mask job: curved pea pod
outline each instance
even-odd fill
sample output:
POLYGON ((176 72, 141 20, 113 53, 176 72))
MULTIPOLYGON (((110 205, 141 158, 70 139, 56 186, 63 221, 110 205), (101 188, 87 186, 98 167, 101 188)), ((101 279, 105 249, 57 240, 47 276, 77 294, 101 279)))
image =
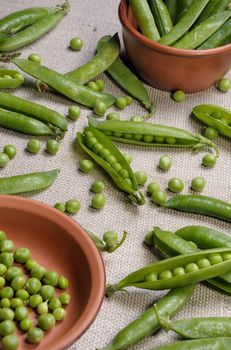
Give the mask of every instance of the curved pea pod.
POLYGON ((188 340, 177 342, 171 343, 167 345, 160 346, 153 349, 151 350, 203 350, 207 349, 216 350, 229 350, 231 347, 231 338, 227 337, 222 337, 220 338, 212 338, 202 339, 188 340))
POLYGON ((46 124, 55 130, 56 127, 58 133, 62 131, 66 132, 68 123, 66 118, 62 115, 56 111, 39 104, 26 100, 8 93, 0 92, 0 107, 9 110, 26 115, 27 116, 38 120, 46 124))
POLYGON ((196 25, 197 25, 202 22, 206 19, 220 12, 227 10, 230 2, 230 0, 210 0, 209 2, 197 20, 195 24, 196 25))
POLYGON ((143 194, 139 191, 136 179, 129 165, 126 161, 121 153, 111 141, 111 140, 98 130, 89 126, 88 128, 85 128, 83 134, 79 133, 77 135, 77 139, 79 144, 86 153, 98 164, 107 172, 119 189, 128 194, 131 200, 139 205, 143 205, 145 201, 143 194), (96 143, 101 145, 102 147, 97 154, 94 150, 94 146, 96 143), (102 155, 102 150, 107 150, 107 156, 103 158, 100 155, 100 150, 102 155), (112 156, 113 160, 109 162, 108 157, 112 156), (91 140, 93 137, 95 143, 92 144, 91 140), (115 164, 118 165, 116 170, 115 164))
MULTIPOLYGON (((153 103, 149 98, 147 89, 145 87, 132 71, 126 66, 120 58, 117 58, 113 64, 108 68, 106 72, 111 76, 116 83, 133 97, 140 101, 143 106, 150 112, 146 117, 151 117, 155 111, 155 107, 153 103)), ((97 45, 96 51, 99 51, 111 38, 111 36, 103 36, 99 41, 97 45)))
POLYGON ((165 203, 165 207, 187 212, 196 213, 209 216, 223 220, 231 223, 231 204, 216 198, 200 195, 176 195, 171 198, 165 203))
MULTIPOLYGON (((129 324, 123 329, 119 331, 109 344, 102 348, 97 350, 115 350, 126 349, 133 345, 137 344, 137 343, 156 332, 160 327, 158 323, 157 316, 153 306, 147 310, 143 313, 135 320, 129 324)), ((167 295, 166 295, 155 304, 157 310, 160 316, 165 317, 172 317, 176 315, 178 311, 180 311, 187 302, 193 293, 195 289, 195 285, 184 287, 170 290, 167 295)))
POLYGON ((217 276, 221 274, 230 271, 231 267, 231 258, 227 260, 223 260, 224 253, 231 256, 231 248, 216 248, 178 256, 167 259, 151 264, 132 273, 127 276, 116 284, 114 285, 109 285, 106 290, 106 296, 109 297, 117 291, 123 290, 125 288, 131 286, 138 288, 152 290, 159 290, 180 287, 197 283, 217 276), (219 255, 221 258, 221 262, 203 268, 199 269, 197 262, 202 259, 211 259, 215 255, 219 255), (173 271, 178 268, 184 268, 184 274, 175 276, 173 271), (195 269, 188 272, 187 267, 192 264, 195 269), (162 279, 162 273, 165 273, 168 272, 168 277, 162 279), (155 276, 155 279, 149 280, 149 276, 155 276))
POLYGON ((228 123, 231 123, 231 111, 228 110, 222 107, 216 105, 202 104, 204 105, 199 105, 195 107, 194 107, 192 112, 195 117, 200 120, 207 125, 212 127, 216 129, 222 134, 230 138, 231 138, 231 128, 228 123))
POLYGON ((225 22, 214 34, 210 37, 200 46, 196 49, 202 50, 206 50, 214 48, 228 44, 231 42, 231 18, 225 22))
POLYGON ((44 189, 52 185, 56 179, 60 171, 57 169, 45 172, 40 172, 30 173, 26 174, 0 178, 0 195, 12 195, 31 192, 44 189))
POLYGON ((24 77, 18 71, 14 70, 0 68, 0 89, 3 88, 16 88, 24 83, 24 77))
POLYGON ((41 81, 49 86, 61 94, 74 101, 88 107, 94 107, 97 101, 101 101, 105 103, 109 107, 114 103, 115 99, 112 95, 99 92, 93 91, 84 86, 76 84, 73 80, 66 77, 60 74, 59 73, 39 64, 28 60, 20 59, 15 58, 11 61, 22 70, 28 74, 41 81))
POLYGON ((109 68, 118 57, 120 50, 120 41, 117 32, 113 37, 110 38, 108 42, 104 45, 92 59, 82 66, 76 69, 65 74, 65 76, 74 80, 78 84, 82 85, 93 79, 100 74, 109 68))
POLYGON ((219 151, 214 143, 200 135, 195 135, 185 130, 168 126, 143 122, 139 122, 112 120, 100 121, 94 118, 89 118, 89 125, 94 127, 110 137, 114 141, 130 144, 151 147, 149 146, 160 147, 164 146, 173 147, 181 147, 192 148, 199 151, 205 147, 210 147, 214 149, 218 157, 219 151))
POLYGON ((163 0, 149 0, 149 4, 155 20, 156 25, 160 34, 160 36, 162 36, 168 33, 173 27, 172 21, 170 15, 166 6, 163 0))
POLYGON ((99 237, 88 230, 85 230, 85 231, 89 236, 95 244, 98 250, 101 252, 113 253, 114 252, 123 244, 126 239, 127 235, 127 233, 125 230, 122 237, 120 241, 116 243, 113 247, 108 247, 106 243, 100 238, 99 237))

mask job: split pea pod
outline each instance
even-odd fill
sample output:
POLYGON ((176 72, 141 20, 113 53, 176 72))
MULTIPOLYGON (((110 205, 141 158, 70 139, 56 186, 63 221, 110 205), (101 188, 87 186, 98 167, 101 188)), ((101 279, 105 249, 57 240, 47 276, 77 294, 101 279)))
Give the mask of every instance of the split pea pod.
POLYGON ((231 248, 216 248, 178 256, 163 260, 146 266, 128 275, 117 283, 113 285, 108 285, 106 292, 106 296, 111 297, 116 291, 120 291, 127 287, 132 286, 138 288, 152 290, 158 290, 175 288, 193 284, 218 276, 231 270, 231 248), (210 263, 206 265, 201 265, 201 263, 204 259, 210 263), (178 274, 179 268, 183 273, 178 274))
MULTIPOLYGON (((156 314, 153 306, 143 313, 135 320, 129 324, 123 329, 119 331, 109 344, 102 348, 97 350, 114 350, 127 349, 131 346, 136 344, 142 340, 150 336, 158 330, 159 326, 156 314)), ((163 317, 167 316, 170 318, 176 315, 178 311, 180 311, 187 302, 193 293, 195 289, 195 285, 185 287, 172 289, 172 290, 155 304, 159 314, 163 317)))
POLYGON ((87 127, 89 128, 85 128, 83 134, 79 133, 77 135, 77 139, 79 144, 84 151, 98 164, 107 172, 119 189, 128 194, 130 199, 134 202, 140 205, 144 204, 145 200, 143 194, 139 191, 136 179, 132 170, 121 153, 112 142, 111 140, 98 130, 92 127, 87 127))
POLYGON ((211 17, 202 22, 197 26, 193 29, 187 33, 178 41, 173 45, 173 47, 183 49, 195 49, 201 45, 216 32, 231 16, 231 11, 225 11, 214 15, 211 17))
POLYGON ((68 6, 69 5, 65 4, 56 11, 56 12, 51 14, 46 17, 40 19, 30 26, 20 31, 15 34, 4 39, 0 41, 0 52, 7 52, 18 49, 27 45, 28 45, 42 37, 58 24, 59 22, 68 11, 68 6))
POLYGON ((212 141, 207 139, 200 135, 194 135, 191 133, 182 129, 157 124, 153 124, 145 122, 139 122, 112 120, 100 121, 94 118, 89 118, 89 125, 95 127, 109 137, 114 141, 130 144, 149 147, 152 146, 157 147, 155 146, 181 147, 192 148, 197 152, 205 147, 209 147, 213 148, 218 156, 219 152, 216 146, 212 141))
POLYGON ((123 244, 127 236, 127 232, 125 230, 122 237, 120 241, 115 244, 114 246, 110 247, 105 243, 103 239, 99 238, 99 237, 88 230, 85 230, 86 232, 95 244, 98 250, 101 252, 113 253, 114 252, 123 244))
MULTIPOLYGON (((132 71, 126 66, 120 58, 117 58, 113 64, 106 71, 120 87, 130 94, 133 97, 140 101, 143 106, 149 111, 149 115, 146 117, 151 117, 155 111, 155 106, 150 100, 148 93, 145 87, 132 71)), ((99 41, 97 45, 97 52, 110 40, 111 36, 103 36, 99 41)))
POLYGON ((13 176, 9 177, 4 177, 0 178, 0 195, 12 195, 31 192, 44 189, 51 186, 54 182, 59 174, 59 169, 43 172, 37 172, 20 175, 13 176))
POLYGON ((170 15, 166 6, 163 0, 149 0, 149 4, 155 20, 156 25, 158 29, 160 36, 163 36, 169 32, 173 27, 172 21, 170 15))
POLYGON ((188 10, 181 18, 177 24, 173 27, 173 29, 159 40, 159 43, 170 46, 174 44, 179 39, 189 30, 192 25, 196 20, 207 4, 208 4, 209 0, 194 0, 194 1, 191 6, 188 10))
POLYGON ((211 350, 229 350, 231 347, 231 338, 227 337, 223 337, 219 338, 212 338, 202 339, 188 340, 171 343, 167 345, 160 346, 153 349, 151 350, 206 350, 204 349, 211 350))
POLYGON ((106 70, 112 65, 114 61, 118 58, 120 50, 120 44, 118 34, 117 32, 98 52, 92 59, 82 66, 76 69, 65 74, 66 77, 74 80, 77 84, 82 85, 93 79, 106 70))
POLYGON ((0 68, 0 89, 5 88, 16 88, 24 83, 24 76, 17 71, 15 70, 6 69, 0 68))
POLYGON ((200 195, 176 195, 171 198, 165 203, 165 207, 178 210, 187 212, 196 213, 209 216, 223 220, 231 223, 231 204, 216 198, 200 195))
POLYGON ((39 64, 28 60, 20 59, 13 59, 12 61, 15 65, 28 74, 48 85, 61 94, 74 101, 88 107, 94 107, 97 101, 101 101, 105 103, 109 107, 114 103, 115 99, 112 95, 99 92, 93 91, 84 86, 76 84, 73 80, 66 77, 60 74, 59 73, 39 64))
POLYGON ((202 22, 206 19, 220 12, 227 10, 230 2, 230 0, 210 0, 209 2, 197 20, 195 24, 196 25, 197 25, 202 22))
POLYGON ((202 50, 206 50, 214 48, 228 44, 231 42, 231 18, 229 18, 219 29, 200 46, 196 49, 202 50))
POLYGON ((38 120, 46 124, 58 133, 62 131, 66 132, 68 123, 66 118, 62 115, 56 111, 39 104, 21 98, 8 93, 0 92, 0 107, 15 112, 19 113, 24 115, 38 120))
POLYGON ((153 17, 152 13, 148 4, 147 0, 129 0, 129 3, 131 7, 138 24, 139 27, 143 35, 152 40, 157 41, 159 40, 160 36, 153 17))
POLYGON ((219 133, 220 133, 230 138, 231 138, 231 111, 228 110, 222 107, 215 105, 206 104, 202 104, 195 107, 194 107, 192 112, 195 117, 207 125, 212 127, 219 131, 219 133))

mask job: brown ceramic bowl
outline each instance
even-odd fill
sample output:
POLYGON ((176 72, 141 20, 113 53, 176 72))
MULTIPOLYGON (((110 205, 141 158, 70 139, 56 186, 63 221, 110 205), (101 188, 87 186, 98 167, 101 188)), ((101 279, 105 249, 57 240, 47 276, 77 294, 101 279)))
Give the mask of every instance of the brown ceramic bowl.
POLYGON ((127 0, 121 0, 119 8, 119 16, 122 26, 123 39, 127 55, 132 64, 137 72, 143 80, 152 86, 162 90, 171 91, 181 89, 187 92, 192 92, 201 91, 210 87, 219 81, 231 67, 231 44, 209 50, 184 50, 162 45, 147 38, 138 31, 136 22, 131 9, 128 5, 127 0))
POLYGON ((17 247, 27 246, 31 251, 33 258, 46 268, 55 270, 69 279, 69 286, 68 291, 71 295, 71 303, 66 307, 67 316, 63 322, 58 323, 50 332, 46 332, 44 339, 38 346, 31 345, 24 341, 26 335, 21 335, 22 340, 19 350, 33 349, 40 350, 61 350, 65 349, 69 346, 85 332, 95 318, 103 300, 105 284, 105 277, 104 266, 100 255, 94 244, 81 227, 71 218, 55 209, 36 201, 14 196, 2 196, 0 198, 0 230, 4 230, 15 243, 17 247))

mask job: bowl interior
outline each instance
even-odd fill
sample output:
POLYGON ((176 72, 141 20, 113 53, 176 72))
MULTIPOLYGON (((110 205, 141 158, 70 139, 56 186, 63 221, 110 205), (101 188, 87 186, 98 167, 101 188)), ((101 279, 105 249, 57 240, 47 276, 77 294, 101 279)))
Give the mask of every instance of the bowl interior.
MULTIPOLYGON (((46 349, 53 350, 64 349, 83 333, 93 320, 102 301, 104 289, 104 270, 101 258, 96 248, 89 238, 79 225, 75 223, 72 219, 54 209, 37 202, 15 197, 0 196, 0 230, 4 230, 7 234, 9 239, 15 242, 16 247, 27 247, 31 250, 33 258, 41 265, 48 269, 56 270, 61 275, 66 276, 69 280, 69 286, 68 291, 71 295, 71 303, 66 307, 67 315, 64 321, 56 324, 52 331, 46 333, 44 340, 35 349, 46 349)), ((35 347, 22 340, 20 349, 30 349, 35 347)), ((63 292, 56 288, 56 294, 57 296, 63 292)), ((21 338, 25 339, 25 335, 22 334, 21 338)))

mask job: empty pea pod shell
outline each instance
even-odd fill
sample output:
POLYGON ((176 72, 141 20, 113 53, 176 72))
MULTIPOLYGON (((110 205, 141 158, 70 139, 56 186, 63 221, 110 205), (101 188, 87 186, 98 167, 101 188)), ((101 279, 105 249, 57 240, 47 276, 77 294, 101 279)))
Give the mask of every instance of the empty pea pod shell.
POLYGON ((30 192, 44 189, 51 186, 54 182, 59 174, 59 170, 55 169, 50 171, 30 173, 26 174, 0 178, 0 194, 8 195, 12 195, 30 192))
POLYGON ((199 105, 195 107, 194 107, 192 112, 195 117, 207 125, 212 127, 219 131, 219 133, 220 133, 230 138, 231 138, 231 128, 228 123, 231 123, 231 111, 228 110, 222 107, 216 105, 204 104, 203 105, 199 105))
POLYGON ((171 343, 167 345, 160 346, 153 349, 151 350, 203 350, 207 349, 210 350, 230 350, 231 346, 231 338, 227 337, 222 337, 220 338, 212 338, 202 339, 188 340, 177 342, 171 343))
POLYGON ((0 68, 0 89, 3 88, 16 88, 24 83, 24 78, 18 71, 14 70, 0 68))
POLYGON ((218 156, 219 152, 215 144, 211 141, 200 135, 195 135, 185 130, 173 127, 163 125, 147 123, 148 122, 139 122, 112 120, 100 121, 94 118, 89 118, 89 125, 94 127, 110 137, 114 141, 141 146, 154 147, 168 146, 169 147, 181 147, 192 148, 195 150, 200 150, 205 147, 209 147, 213 148, 218 156))
POLYGON ((115 183, 119 189, 128 194, 131 200, 136 203, 140 205, 144 204, 145 202, 143 194, 139 191, 136 179, 129 165, 126 161, 121 153, 112 142, 111 140, 98 130, 92 127, 87 127, 89 128, 85 128, 83 134, 79 133, 77 135, 77 139, 79 144, 85 152, 99 164, 109 175, 115 183), (97 142, 100 146, 100 150, 95 152, 93 148, 97 142), (106 150, 107 154, 103 159, 100 155, 100 151, 102 155, 102 150, 106 150), (95 142, 94 144, 89 147, 89 143, 91 143, 90 138, 94 138, 95 142), (107 161, 107 157, 113 157, 112 162, 107 161), (122 177, 122 172, 126 174, 122 177), (88 137, 89 133, 92 136, 88 137), (115 165, 117 165, 117 170, 115 166, 115 165))
POLYGON ((196 265, 199 260, 204 259, 210 259, 213 255, 213 254, 222 256, 222 254, 231 253, 231 248, 217 248, 178 256, 160 261, 146 266, 130 274, 114 285, 108 285, 106 292, 106 295, 109 297, 117 291, 123 290, 125 288, 131 286, 138 288, 152 290, 156 290, 169 289, 194 284, 217 276, 221 274, 230 271, 231 265, 231 259, 227 260, 222 260, 218 263, 201 269, 197 266, 197 269, 192 272, 185 271, 185 273, 179 276, 174 276, 171 272, 177 268, 184 268, 190 264, 196 265), (162 272, 166 272, 168 271, 172 276, 164 279, 160 278, 162 272), (157 278, 153 281, 146 281, 146 278, 151 275, 155 275, 157 278))

